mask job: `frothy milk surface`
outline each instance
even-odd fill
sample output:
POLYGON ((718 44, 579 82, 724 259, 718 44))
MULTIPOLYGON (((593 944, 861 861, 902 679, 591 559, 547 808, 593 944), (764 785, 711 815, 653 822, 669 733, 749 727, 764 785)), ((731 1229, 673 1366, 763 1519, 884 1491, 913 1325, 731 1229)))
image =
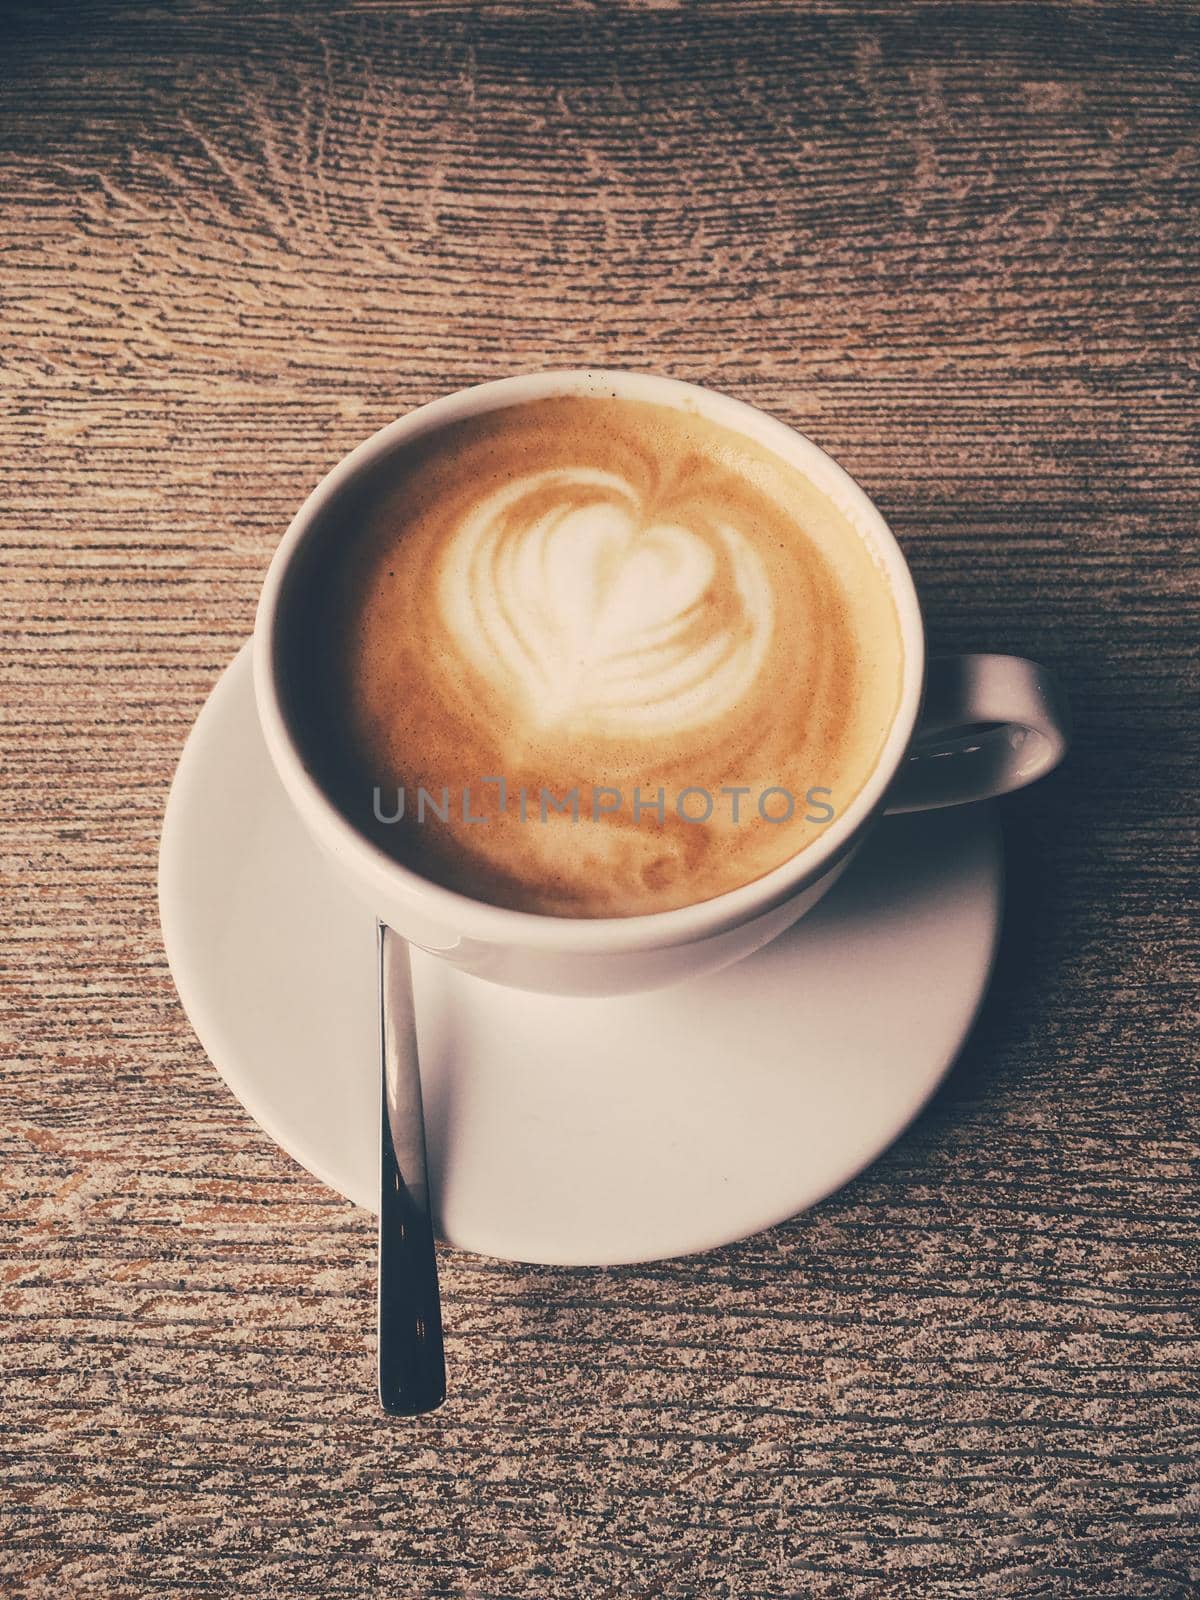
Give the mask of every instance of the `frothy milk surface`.
POLYGON ((621 917, 702 901, 754 879, 804 849, 849 805, 874 767, 898 706, 902 669, 899 623, 887 579, 867 545, 842 513, 797 469, 746 438, 687 411, 615 398, 565 397, 517 404, 439 430, 402 450, 342 538, 336 582, 318 620, 316 646, 345 725, 338 788, 352 819, 398 858, 434 881, 506 907, 560 915, 621 917))

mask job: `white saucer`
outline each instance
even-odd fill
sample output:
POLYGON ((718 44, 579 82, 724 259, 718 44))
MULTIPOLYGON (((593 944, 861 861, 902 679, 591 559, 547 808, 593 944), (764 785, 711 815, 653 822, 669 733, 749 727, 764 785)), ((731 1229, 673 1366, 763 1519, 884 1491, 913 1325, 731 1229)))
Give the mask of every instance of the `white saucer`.
MULTIPOLYGON (((640 1261, 714 1248, 784 1220, 842 1186, 896 1137, 935 1089, 962 1044, 987 984, 998 932, 1003 883, 998 828, 990 808, 970 807, 884 821, 840 883, 791 933, 718 976, 630 998, 562 999, 504 990, 413 952, 427 1126, 440 1236, 459 1248, 526 1262, 574 1265, 640 1261)), ((296 820, 270 765, 256 722, 248 651, 244 649, 217 685, 188 739, 169 799, 161 846, 160 903, 168 959, 189 1019, 224 1080, 262 1128, 317 1177, 359 1205, 374 1210, 378 1165, 378 1072, 373 919, 334 879, 296 820)))

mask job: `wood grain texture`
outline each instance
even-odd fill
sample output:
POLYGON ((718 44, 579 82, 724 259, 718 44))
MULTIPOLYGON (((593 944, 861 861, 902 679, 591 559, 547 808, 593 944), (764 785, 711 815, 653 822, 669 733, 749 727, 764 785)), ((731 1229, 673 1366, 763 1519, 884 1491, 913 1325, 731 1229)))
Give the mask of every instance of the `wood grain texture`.
POLYGON ((0 113, 4 859, 0 1495, 0 1591, 30 1597, 397 1595, 405 1600, 780 1600, 812 1596, 1185 1596, 1200 1590, 1196 1039, 1197 595, 1196 310, 1200 13, 1155 5, 180 5, 5 8, 0 113), (1007 649, 1045 659, 1065 676, 1079 722, 1070 766, 1008 807, 1012 902, 998 983, 966 1057, 929 1113, 865 1176, 793 1224, 705 1258, 603 1272, 535 1270, 452 1254, 443 1263, 453 1398, 422 1425, 388 1423, 372 1403, 372 1225, 278 1153, 220 1085, 180 1013, 158 939, 154 855, 167 786, 188 726, 246 634, 269 553, 303 494, 345 449, 415 402, 511 370, 604 362, 709 382, 777 412, 834 452, 877 498, 913 559, 935 646, 1007 649))

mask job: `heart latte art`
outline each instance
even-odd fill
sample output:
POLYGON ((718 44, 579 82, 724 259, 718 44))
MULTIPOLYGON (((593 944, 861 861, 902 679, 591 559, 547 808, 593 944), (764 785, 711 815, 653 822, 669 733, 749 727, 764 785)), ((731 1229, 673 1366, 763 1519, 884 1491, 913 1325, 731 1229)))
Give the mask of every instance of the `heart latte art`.
POLYGON ((769 645, 773 612, 770 584, 754 547, 734 526, 681 503, 669 521, 643 502, 636 486, 614 473, 581 466, 538 471, 490 495, 463 521, 446 552, 439 588, 440 613, 450 638, 494 690, 519 706, 539 735, 554 728, 611 739, 667 737, 721 718, 753 690, 769 645))
POLYGON ((756 443, 688 412, 613 398, 562 398, 511 406, 439 430, 405 447, 332 531, 308 581, 317 600, 302 643, 322 724, 339 732, 312 745, 312 763, 356 823, 417 872, 469 895, 531 912, 579 916, 631 915, 690 904, 750 881, 804 849, 855 796, 874 766, 898 705, 901 665, 898 619, 886 580, 862 535, 804 475, 756 443), (776 803, 760 812, 756 797, 773 789, 776 803))

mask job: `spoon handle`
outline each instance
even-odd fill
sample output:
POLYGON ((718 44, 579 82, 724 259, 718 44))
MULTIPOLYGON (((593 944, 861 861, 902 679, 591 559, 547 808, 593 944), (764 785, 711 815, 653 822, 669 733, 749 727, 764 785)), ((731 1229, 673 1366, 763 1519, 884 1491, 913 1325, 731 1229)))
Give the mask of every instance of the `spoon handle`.
POLYGON ((435 1409, 445 1399, 445 1370, 440 1300, 427 1171, 422 1106, 409 952, 404 940, 380 923, 378 937, 381 1038, 381 1170, 378 1248, 378 1372, 380 1401, 385 1412, 410 1417, 435 1409))

